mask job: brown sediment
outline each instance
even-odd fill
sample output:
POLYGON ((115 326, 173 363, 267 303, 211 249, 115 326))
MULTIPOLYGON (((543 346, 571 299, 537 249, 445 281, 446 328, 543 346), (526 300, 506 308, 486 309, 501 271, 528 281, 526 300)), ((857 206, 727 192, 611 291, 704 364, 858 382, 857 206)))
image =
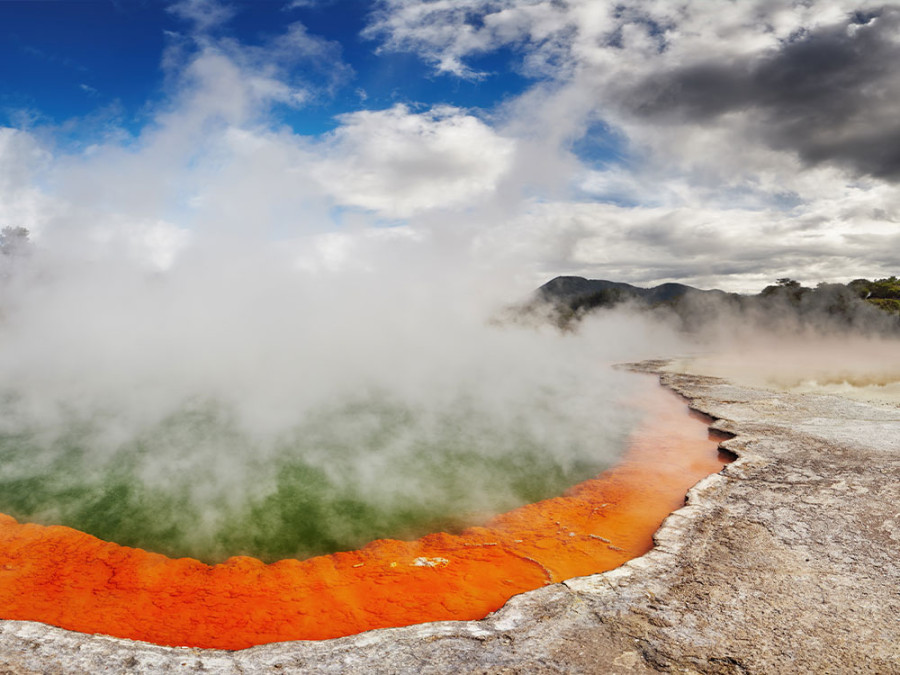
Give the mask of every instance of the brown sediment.
POLYGON ((651 417, 631 439, 629 449, 616 467, 558 497, 522 507, 454 536, 438 532, 415 541, 377 540, 360 550, 266 565, 254 558, 236 557, 213 567, 191 559, 175 559, 106 542, 73 529, 23 524, 0 514, 0 618, 38 621, 81 632, 98 633, 170 645, 231 649, 278 641, 334 638, 371 629, 440 620, 478 619, 503 605, 513 595, 572 577, 606 571, 648 551, 662 519, 683 504, 686 491, 700 479, 718 470, 729 459, 717 453, 718 440, 709 434, 706 424, 685 414, 685 404, 661 389, 655 390, 651 417))

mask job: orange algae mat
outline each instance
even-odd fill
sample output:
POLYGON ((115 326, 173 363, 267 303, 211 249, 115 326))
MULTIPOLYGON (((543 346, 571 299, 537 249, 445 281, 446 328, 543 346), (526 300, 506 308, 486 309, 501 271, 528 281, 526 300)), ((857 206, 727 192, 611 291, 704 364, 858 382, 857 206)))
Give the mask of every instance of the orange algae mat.
POLYGON ((703 421, 689 416, 683 400, 657 387, 651 395, 650 417, 630 439, 629 449, 616 467, 575 487, 562 496, 522 507, 455 535, 436 533, 411 542, 378 540, 361 549, 303 560, 285 560, 267 565, 253 558, 235 557, 213 567, 189 558, 176 559, 110 543, 70 528, 19 523, 0 513, 0 618, 38 621, 81 632, 98 633, 168 645, 231 649, 278 641, 335 638, 371 629, 440 620, 476 620, 499 608, 513 595, 565 579, 609 570, 651 549, 652 536, 666 516, 683 504, 686 491, 702 478, 719 470, 726 461, 703 421))

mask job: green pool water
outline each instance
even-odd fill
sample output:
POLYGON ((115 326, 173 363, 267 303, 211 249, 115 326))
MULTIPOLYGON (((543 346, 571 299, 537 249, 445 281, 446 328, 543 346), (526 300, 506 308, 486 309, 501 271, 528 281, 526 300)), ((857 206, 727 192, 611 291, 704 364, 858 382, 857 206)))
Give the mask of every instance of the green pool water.
POLYGON ((606 468, 624 444, 626 426, 581 425, 564 407, 554 406, 551 398, 518 414, 493 415, 463 396, 441 408, 415 405, 372 393, 308 412, 293 426, 274 435, 247 431, 234 408, 215 400, 190 401, 156 422, 136 428, 117 428, 111 412, 62 416, 52 430, 18 423, 9 415, 0 434, 0 510, 24 521, 71 526, 109 541, 175 556, 189 556, 213 563, 235 554, 251 555, 266 561, 352 549, 378 538, 413 538, 435 530, 455 531, 517 506, 555 495, 606 468))

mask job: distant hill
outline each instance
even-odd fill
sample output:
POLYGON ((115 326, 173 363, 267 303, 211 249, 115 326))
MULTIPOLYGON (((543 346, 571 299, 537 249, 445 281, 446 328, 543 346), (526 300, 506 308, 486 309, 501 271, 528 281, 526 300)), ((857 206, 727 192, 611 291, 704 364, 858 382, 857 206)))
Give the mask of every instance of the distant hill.
POLYGON ((797 325, 812 325, 830 330, 856 330, 866 332, 900 332, 900 282, 894 277, 872 281, 859 279, 847 284, 819 284, 816 288, 805 287, 792 279, 784 278, 755 295, 729 293, 719 290, 702 290, 684 284, 668 283, 649 288, 644 288, 621 282, 588 279, 575 276, 559 276, 538 288, 531 300, 518 308, 522 314, 547 318, 566 329, 574 329, 579 321, 595 312, 622 305, 641 311, 664 312, 682 323, 683 328, 690 330, 702 325, 714 316, 749 319, 756 325, 771 326, 789 323, 797 325))
POLYGON ((563 303, 574 311, 614 305, 621 302, 630 301, 651 305, 674 302, 689 295, 707 295, 721 298, 730 295, 720 290, 701 290, 684 284, 668 283, 650 288, 644 288, 625 283, 602 280, 590 280, 575 276, 561 276, 553 279, 539 288, 537 294, 545 300, 555 304, 563 303))

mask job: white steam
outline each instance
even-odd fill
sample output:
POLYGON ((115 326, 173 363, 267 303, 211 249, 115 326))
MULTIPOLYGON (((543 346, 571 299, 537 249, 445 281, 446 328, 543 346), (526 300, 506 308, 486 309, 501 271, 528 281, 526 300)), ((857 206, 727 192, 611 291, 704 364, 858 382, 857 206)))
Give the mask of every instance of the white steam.
MULTIPOLYGON (((0 492, 25 517, 97 528, 101 536, 129 537, 128 518, 153 541, 175 540, 168 550, 212 557, 254 550, 256 531, 298 528, 297 538, 263 550, 269 558, 363 542, 367 534, 356 529, 361 501, 386 508, 368 519, 378 535, 407 535, 389 528, 417 507, 436 520, 448 503, 464 515, 512 506, 554 484, 528 475, 520 463, 561 480, 601 468, 615 459, 637 413, 621 404, 636 381, 608 367, 614 362, 656 355, 668 332, 644 318, 613 315, 588 322, 578 334, 563 335, 550 326, 503 325, 494 320, 500 308, 531 293, 539 280, 514 251, 502 251, 484 234, 522 209, 514 164, 516 145, 463 109, 445 108, 424 113, 402 108, 346 116, 332 135, 317 142, 279 127, 269 117, 272 105, 294 105, 314 85, 288 81, 256 51, 203 38, 200 49, 182 63, 175 44, 166 59, 173 94, 136 138, 117 133, 88 147, 62 152, 25 131, 2 130, 0 137, 0 217, 2 226, 29 228, 32 246, 3 257, 0 284, 0 492), (321 520, 316 542, 304 548, 301 531, 309 520, 321 520), (326 493, 338 494, 334 508, 316 505, 326 493)), ((307 54, 322 56, 328 45, 303 43, 307 54)))
POLYGON ((754 343, 746 342, 739 352, 731 350, 706 355, 675 364, 676 368, 708 376, 721 377, 750 386, 782 389, 799 393, 828 394, 873 402, 900 405, 900 346, 896 340, 877 336, 855 335, 841 337, 815 336, 785 340, 783 336, 762 336, 756 333, 754 343))
MULTIPOLYGON (((353 265, 308 267, 315 248, 235 238, 191 237, 164 271, 142 264, 107 240, 85 250, 94 255, 72 260, 43 237, 26 257, 15 259, 4 288, 0 357, 4 465, 0 474, 0 491, 19 496, 17 516, 89 528, 96 517, 99 536, 128 538, 102 528, 118 512, 157 502, 158 523, 184 530, 178 544, 162 550, 214 559, 245 551, 271 557, 324 550, 327 544, 297 542, 261 552, 229 530, 243 530, 252 541, 260 520, 278 508, 277 529, 313 518, 334 537, 333 547, 364 543, 366 537, 407 535, 390 529, 391 517, 372 516, 374 533, 360 532, 346 502, 370 504, 391 514, 421 509, 434 520, 442 508, 456 508, 449 518, 508 508, 545 494, 515 472, 537 471, 578 481, 614 462, 638 413, 622 401, 638 384, 633 376, 610 369, 612 362, 658 354, 661 329, 646 319, 615 314, 587 322, 577 334, 562 334, 550 325, 535 327, 497 323, 497 280, 461 256, 437 247, 438 234, 390 237, 371 232, 351 238, 353 265), (314 490, 321 500, 336 499, 339 506, 320 514, 304 491, 314 490), (48 501, 25 513, 24 489, 48 501), (85 505, 54 503, 80 490, 85 505), (305 506, 296 512, 287 510, 293 494, 305 506), (149 495, 131 496, 131 483, 149 495), (33 481, 52 483, 34 492, 33 481)), ((151 547, 155 544, 129 539, 122 543, 151 547)))

